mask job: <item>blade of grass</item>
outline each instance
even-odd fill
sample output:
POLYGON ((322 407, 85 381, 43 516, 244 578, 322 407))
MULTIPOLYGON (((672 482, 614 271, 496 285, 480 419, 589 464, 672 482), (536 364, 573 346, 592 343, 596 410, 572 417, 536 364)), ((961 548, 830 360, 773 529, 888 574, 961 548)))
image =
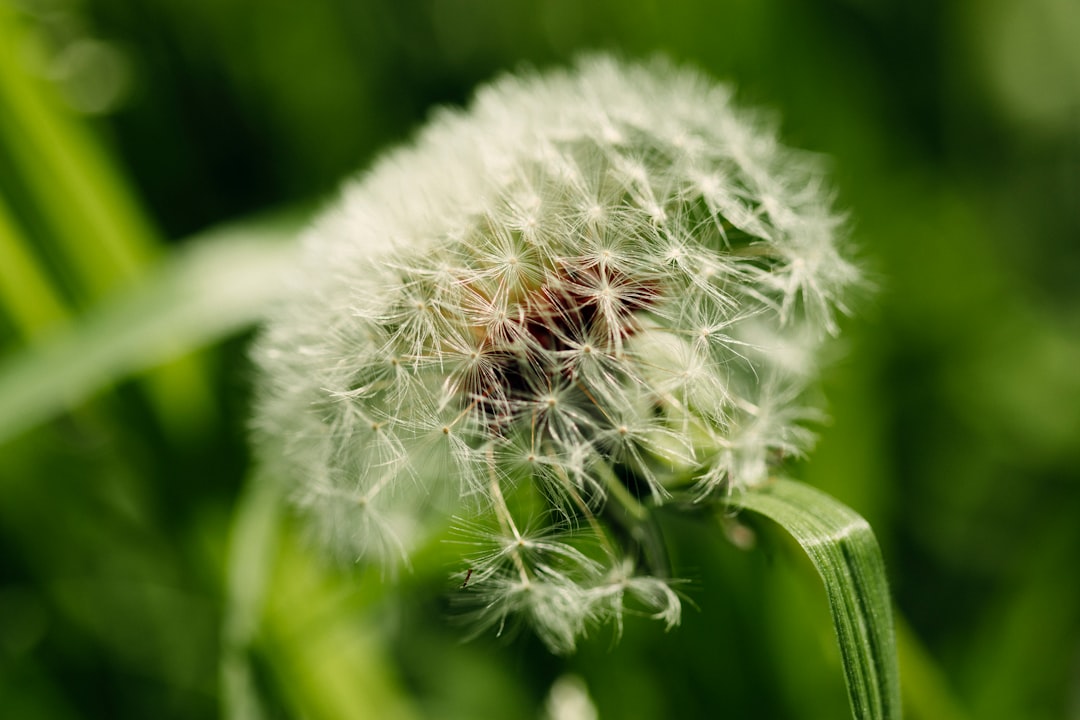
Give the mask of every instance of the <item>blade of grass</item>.
POLYGON ((254 720, 279 716, 287 705, 292 707, 296 716, 311 718, 395 718, 411 720, 418 715, 386 656, 386 648, 370 609, 381 599, 385 585, 377 581, 378 569, 366 568, 362 574, 338 572, 311 557, 297 537, 281 505, 281 489, 269 473, 252 476, 236 507, 229 543, 226 586, 227 594, 221 663, 222 717, 232 720, 254 720), (260 657, 264 674, 257 677, 256 666, 260 657))
POLYGON ((51 327, 57 326, 69 318, 63 299, 55 293, 46 275, 39 266, 4 199, 0 195, 0 308, 4 309, 15 327, 25 337, 32 338, 51 327))
POLYGON ((280 277, 295 260, 295 245, 290 241, 299 222, 277 220, 270 225, 265 222, 225 228, 190 244, 122 294, 89 311, 80 322, 35 347, 28 348, 0 363, 0 443, 129 375, 145 371, 250 326, 259 319, 269 303, 281 294, 280 277))
POLYGON ((871 529, 861 516, 827 495, 805 484, 784 480, 776 480, 761 488, 745 492, 733 500, 733 506, 762 515, 783 527, 803 548, 823 580, 841 653, 853 716, 858 720, 900 720, 901 708, 897 648, 887 584, 881 553, 871 529))
MULTIPOLYGON (((45 225, 39 240, 54 249, 72 283, 76 300, 89 306, 136 281, 162 252, 163 241, 103 146, 85 121, 65 106, 52 84, 26 70, 25 55, 40 45, 33 22, 7 3, 0 3, 0 124, 0 139, 18 182, 28 190, 27 199, 45 225)), ((195 357, 179 357, 145 377, 145 387, 163 426, 179 438, 194 426, 211 423, 215 418, 215 406, 202 363, 195 357)))
POLYGON ((237 505, 230 534, 226 581, 227 599, 222 633, 221 682, 223 716, 232 720, 258 720, 266 716, 259 694, 250 655, 263 615, 267 585, 277 550, 279 501, 279 488, 268 477, 252 477, 237 505))
POLYGON ((904 678, 902 692, 909 716, 927 720, 971 720, 971 714, 963 707, 950 686, 949 681, 942 669, 907 623, 901 614, 896 619, 899 660, 904 678))
POLYGON ((49 236, 57 242, 91 300, 136 277, 158 252, 161 243, 130 192, 86 126, 65 109, 50 85, 24 71, 19 54, 34 40, 28 27, 11 7, 0 2, 0 108, 0 133, 22 181, 29 189, 51 231, 49 236))
POLYGON ((373 717, 388 720, 414 720, 421 715, 405 689, 386 642, 385 633, 372 606, 383 596, 385 587, 376 568, 365 568, 361 574, 335 572, 307 551, 293 529, 286 525, 267 591, 262 639, 269 671, 291 716, 322 720, 362 720, 373 717))

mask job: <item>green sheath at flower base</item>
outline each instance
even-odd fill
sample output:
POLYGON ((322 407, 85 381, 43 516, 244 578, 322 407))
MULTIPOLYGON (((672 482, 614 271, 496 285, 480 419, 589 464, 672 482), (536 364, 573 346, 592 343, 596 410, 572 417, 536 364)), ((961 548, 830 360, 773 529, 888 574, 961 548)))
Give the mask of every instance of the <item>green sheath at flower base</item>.
POLYGON ((838 247, 838 220, 814 161, 780 146, 758 117, 732 107, 729 90, 694 72, 661 62, 632 66, 599 56, 568 71, 503 78, 480 91, 468 112, 444 111, 408 146, 391 153, 352 186, 306 235, 306 260, 292 297, 267 327, 256 350, 264 379, 255 424, 264 461, 287 477, 295 500, 334 552, 386 564, 405 560, 441 517, 457 517, 470 573, 466 589, 482 627, 523 619, 556 651, 569 651, 591 625, 608 621, 620 628, 624 611, 644 611, 671 626, 679 621, 680 600, 672 589, 651 509, 675 498, 705 500, 762 483, 776 461, 805 449, 812 438, 802 423, 816 414, 800 402, 820 341, 833 331, 843 292, 858 276, 838 247))

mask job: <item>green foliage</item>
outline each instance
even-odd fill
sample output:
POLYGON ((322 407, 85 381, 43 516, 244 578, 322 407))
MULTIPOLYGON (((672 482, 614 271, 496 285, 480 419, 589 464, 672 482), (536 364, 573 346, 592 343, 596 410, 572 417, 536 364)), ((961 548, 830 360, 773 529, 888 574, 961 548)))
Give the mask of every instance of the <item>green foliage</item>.
POLYGON ((175 240, 252 213, 309 202, 419 123, 435 103, 462 101, 478 82, 521 63, 562 64, 583 48, 606 46, 636 57, 660 50, 737 85, 742 102, 780 110, 785 141, 830 155, 840 197, 879 289, 844 331, 849 347, 826 374, 831 421, 811 459, 790 472, 866 516, 881 542, 895 602, 906 717, 1052 720, 1076 714, 1076 655, 1080 642, 1080 579, 1071 567, 1080 547, 1080 422, 1077 179, 1075 8, 1062 0, 1040 0, 1016 15, 1007 2, 706 2, 574 2, 296 3, 279 0, 91 0, 81 3, 0 0, 0 628, 0 713, 20 718, 217 717, 225 697, 235 715, 337 717, 361 711, 385 717, 537 717, 559 676, 580 675, 603 717, 838 717, 845 711, 842 662, 831 635, 826 597, 789 558, 773 561, 771 533, 745 554, 719 539, 714 523, 664 528, 698 605, 671 634, 630 617, 621 644, 593 636, 572 659, 554 660, 531 635, 460 644, 461 629, 446 625, 459 554, 436 542, 417 560, 404 588, 388 595, 361 573, 320 565, 273 498, 248 502, 246 331, 277 286, 264 282, 289 255, 277 239, 297 226, 287 218, 202 243, 175 240))
POLYGON ((298 224, 289 217, 222 228, 178 251, 168 261, 148 272, 137 284, 87 312, 76 326, 53 334, 46 340, 0 363, 0 392, 6 400, 0 411, 0 443, 120 379, 144 372, 182 354, 218 341, 254 324, 279 293, 285 269, 296 259, 295 244, 290 242, 298 224))

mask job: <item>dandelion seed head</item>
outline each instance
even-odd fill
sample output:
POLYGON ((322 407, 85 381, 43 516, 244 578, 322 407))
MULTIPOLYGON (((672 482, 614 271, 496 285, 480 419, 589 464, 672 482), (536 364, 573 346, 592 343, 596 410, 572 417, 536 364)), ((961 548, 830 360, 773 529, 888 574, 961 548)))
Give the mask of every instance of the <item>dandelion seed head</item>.
POLYGON ((859 275, 842 250, 842 227, 814 158, 783 148, 759 117, 733 106, 730 91, 695 72, 665 63, 630 64, 593 56, 569 70, 504 77, 479 90, 468 111, 442 110, 411 144, 389 153, 309 229, 295 291, 270 322, 254 351, 264 377, 253 425, 263 459, 287 479, 295 500, 327 543, 340 555, 389 565, 405 559, 437 527, 429 517, 484 517, 488 529, 473 535, 469 586, 479 625, 503 629, 508 620, 523 619, 556 651, 569 652, 592 625, 609 621, 620 631, 625 613, 652 615, 669 627, 679 622, 679 598, 662 568, 651 566, 634 532, 611 530, 676 496, 706 499, 762 483, 781 458, 806 451, 815 414, 803 401, 820 343, 836 330, 847 290, 859 275), (522 530, 540 506, 542 522, 522 530))

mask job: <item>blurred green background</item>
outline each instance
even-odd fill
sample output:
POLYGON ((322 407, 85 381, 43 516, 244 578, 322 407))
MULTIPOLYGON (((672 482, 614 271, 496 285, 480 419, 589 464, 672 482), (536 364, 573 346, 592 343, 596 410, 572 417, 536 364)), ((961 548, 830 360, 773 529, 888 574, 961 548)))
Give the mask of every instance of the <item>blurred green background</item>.
POLYGON ((477 84, 507 69, 564 63, 585 49, 609 49, 633 58, 661 52, 736 85, 741 103, 775 111, 786 143, 825 154, 864 263, 877 286, 847 325, 823 385, 831 419, 812 458, 791 471, 865 514, 882 542, 898 609, 906 715, 927 720, 1080 718, 1080 47, 1080 5, 1073 0, 697 0, 692 2, 535 0, 0 0, 0 493, 0 718, 195 718, 248 710, 251 695, 267 717, 542 718, 551 683, 567 673, 582 678, 602 718, 842 718, 848 711, 823 593, 807 564, 776 534, 763 527, 757 551, 737 551, 708 523, 670 522, 676 560, 693 603, 681 628, 666 635, 653 623, 631 620, 620 644, 601 632, 571 659, 552 658, 526 632, 509 641, 486 637, 464 644, 447 611, 454 560, 444 547, 394 589, 372 576, 325 567, 298 539, 289 516, 246 486, 251 471, 244 429, 252 374, 245 352, 253 316, 230 284, 259 277, 260 231, 242 251, 188 267, 185 282, 166 282, 195 243, 182 239, 241 217, 265 216, 266 236, 282 236, 382 149, 407 138, 437 104, 463 104, 477 84), (173 318, 204 285, 209 305, 173 318))

